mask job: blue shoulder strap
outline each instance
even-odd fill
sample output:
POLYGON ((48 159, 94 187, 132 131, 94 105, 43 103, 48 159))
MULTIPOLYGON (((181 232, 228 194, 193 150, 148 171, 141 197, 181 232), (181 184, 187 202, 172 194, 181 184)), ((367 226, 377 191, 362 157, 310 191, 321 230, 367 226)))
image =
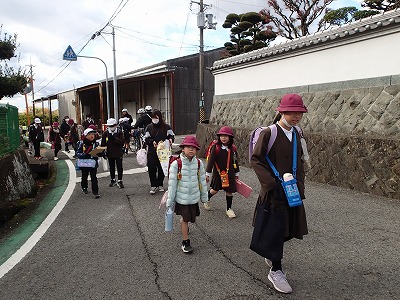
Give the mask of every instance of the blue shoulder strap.
MULTIPOLYGON (((294 178, 296 178, 297 164, 297 139, 295 131, 292 132, 293 137, 292 142, 293 140, 293 149, 292 168, 292 173, 294 178)), ((275 167, 272 163, 268 156, 268 152, 266 155, 266 160, 269 164, 276 177, 281 181, 284 181, 275 167)))

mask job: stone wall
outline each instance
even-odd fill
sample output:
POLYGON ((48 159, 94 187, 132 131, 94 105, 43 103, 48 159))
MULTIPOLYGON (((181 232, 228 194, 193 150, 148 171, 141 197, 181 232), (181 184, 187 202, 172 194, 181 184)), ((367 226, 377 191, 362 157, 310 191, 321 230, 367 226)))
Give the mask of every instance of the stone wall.
POLYGON ((31 197, 36 194, 36 184, 33 178, 29 164, 24 150, 18 150, 4 156, 0 160, 0 169, 2 170, 0 173, 0 189, 1 199, 0 201, 4 203, 28 197, 31 197))
MULTIPOLYGON (((356 88, 352 89, 308 92, 297 92, 302 95, 309 112, 304 115, 301 125, 304 131, 307 141, 311 159, 311 166, 307 173, 307 178, 312 181, 335 185, 384 196, 400 199, 400 85, 388 85, 390 86, 356 88)), ((259 92, 236 95, 227 95, 215 97, 209 125, 199 124, 197 134, 200 143, 203 147, 198 155, 203 156, 208 143, 215 138, 215 134, 222 125, 229 125, 233 127, 235 134, 235 143, 238 148, 241 165, 249 166, 248 157, 248 144, 250 132, 257 126, 270 124, 274 117, 276 108, 282 95, 286 92, 296 92, 296 89, 275 94, 270 91, 263 94, 259 92)))

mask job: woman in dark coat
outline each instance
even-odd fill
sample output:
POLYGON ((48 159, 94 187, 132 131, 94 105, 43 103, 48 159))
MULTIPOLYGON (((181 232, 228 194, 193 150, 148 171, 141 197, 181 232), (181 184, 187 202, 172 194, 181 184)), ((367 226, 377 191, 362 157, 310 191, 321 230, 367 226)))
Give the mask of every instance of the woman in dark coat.
POLYGON ((154 194, 158 191, 164 191, 163 183, 165 176, 160 162, 158 158, 156 150, 157 146, 160 141, 170 140, 172 145, 175 136, 172 130, 171 126, 165 123, 159 110, 154 110, 151 115, 152 123, 147 126, 145 130, 145 141, 148 146, 147 157, 147 164, 150 181, 151 185, 150 194, 154 194))
MULTIPOLYGON (((275 239, 268 247, 269 257, 265 257, 267 263, 271 268, 267 278, 273 283, 275 289, 283 293, 291 293, 292 290, 282 270, 281 260, 283 256, 283 242, 294 238, 301 239, 308 233, 306 217, 304 206, 289 207, 284 191, 280 182, 275 176, 271 168, 266 159, 268 144, 271 134, 271 128, 266 128, 261 133, 254 149, 254 152, 251 158, 251 163, 261 185, 258 203, 265 203, 267 208, 272 211, 275 211, 284 224, 284 230, 282 230, 279 242, 275 239)), ((277 128, 277 135, 275 141, 269 151, 268 156, 274 166, 282 177, 284 173, 293 173, 292 169, 293 141, 293 134, 296 134, 297 160, 297 169, 296 176, 297 184, 301 199, 305 199, 304 189, 305 191, 304 181, 305 177, 304 162, 302 159, 303 152, 298 131, 294 128, 302 118, 303 113, 307 111, 300 96, 295 94, 288 94, 283 97, 277 110, 281 115, 280 119, 275 125, 277 128)), ((271 230, 270 234, 276 233, 271 230)))

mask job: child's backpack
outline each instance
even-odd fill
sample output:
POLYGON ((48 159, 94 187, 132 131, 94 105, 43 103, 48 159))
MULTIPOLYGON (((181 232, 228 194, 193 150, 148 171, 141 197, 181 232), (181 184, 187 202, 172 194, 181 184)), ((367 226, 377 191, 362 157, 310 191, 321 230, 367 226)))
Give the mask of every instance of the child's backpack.
MULTIPOLYGON (((205 157, 206 159, 206 161, 208 161, 211 151, 212 147, 215 145, 216 145, 215 150, 215 154, 217 155, 220 149, 220 145, 219 145, 217 140, 212 140, 214 141, 211 141, 207 149, 205 157)), ((236 153, 237 151, 236 147, 233 143, 232 148, 233 152, 236 153)))
MULTIPOLYGON (((170 156, 168 168, 168 174, 169 176, 169 172, 171 164, 176 160, 178 165, 177 179, 180 180, 182 177, 181 171, 182 167, 182 161, 180 157, 178 156, 172 156, 174 155, 170 156)), ((200 160, 197 158, 196 157, 198 164, 198 169, 197 173, 199 178, 200 166, 200 160)))
MULTIPOLYGON (((271 132, 271 135, 268 144, 267 149, 267 153, 265 154, 268 154, 274 143, 276 139, 277 133, 277 125, 273 124, 266 127, 260 126, 253 130, 250 136, 249 145, 249 162, 251 162, 251 158, 253 154, 255 145, 256 145, 257 141, 262 130, 267 129, 265 128, 270 128, 271 132)), ((308 162, 309 158, 306 142, 303 135, 302 129, 298 126, 294 126, 300 135, 302 148, 303 149, 304 157, 303 155, 304 160, 308 162)))

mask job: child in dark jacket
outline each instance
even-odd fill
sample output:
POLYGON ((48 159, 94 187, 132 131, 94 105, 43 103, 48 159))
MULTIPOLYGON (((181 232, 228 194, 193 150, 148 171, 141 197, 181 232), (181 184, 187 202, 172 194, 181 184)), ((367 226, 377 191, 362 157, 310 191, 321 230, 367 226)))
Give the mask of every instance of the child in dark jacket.
POLYGON ((92 188, 92 193, 96 199, 100 197, 97 176, 98 160, 98 156, 102 156, 102 153, 97 154, 97 156, 92 157, 90 152, 100 145, 96 142, 95 137, 96 131, 90 128, 89 128, 84 131, 84 139, 78 142, 77 147, 77 151, 76 155, 78 159, 91 159, 95 161, 94 168, 88 167, 80 167, 82 174, 81 186, 84 194, 88 194, 88 176, 90 173, 92 188))
MULTIPOLYGON (((237 159, 236 147, 234 146, 233 141, 234 135, 232 129, 228 126, 223 126, 217 134, 218 138, 217 142, 210 150, 210 154, 206 169, 206 181, 209 182, 212 175, 208 197, 209 199, 220 190, 223 189, 226 194, 226 213, 229 218, 235 218, 236 215, 232 209, 233 193, 236 192, 236 179, 238 179, 239 173, 239 167, 237 159)), ((205 209, 210 210, 210 203, 206 202, 204 205, 205 209)))
POLYGON ((57 158, 58 153, 61 149, 62 148, 61 143, 61 134, 58 122, 54 122, 49 131, 49 141, 51 142, 51 146, 54 151, 54 160, 58 160, 58 156, 57 158))
POLYGON ((106 155, 107 159, 108 157, 109 162, 111 181, 109 185, 111 187, 116 185, 120 188, 125 188, 122 180, 123 174, 123 168, 122 163, 123 153, 124 139, 122 130, 118 126, 116 119, 111 118, 107 120, 107 130, 103 133, 101 141, 101 146, 107 146, 106 155), (117 167, 118 181, 116 181, 115 176, 115 166, 117 167))

